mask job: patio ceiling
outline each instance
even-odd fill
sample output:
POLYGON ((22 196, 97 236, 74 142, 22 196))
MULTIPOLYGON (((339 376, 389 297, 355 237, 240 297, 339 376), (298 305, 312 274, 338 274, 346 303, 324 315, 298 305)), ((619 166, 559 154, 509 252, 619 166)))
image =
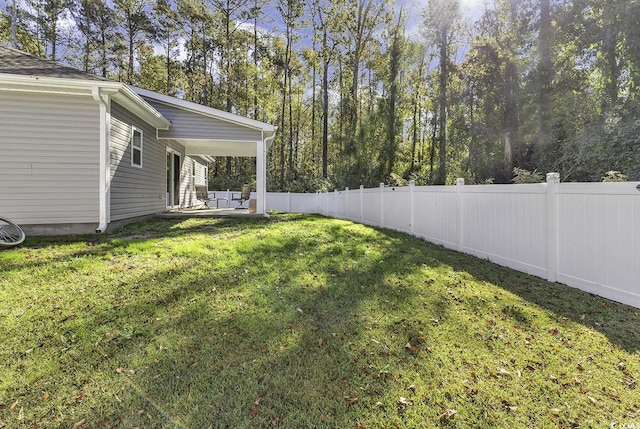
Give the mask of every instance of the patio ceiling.
POLYGON ((232 157, 257 157, 257 146, 256 141, 234 141, 211 139, 200 139, 160 138, 160 140, 164 140, 170 142, 175 142, 184 146, 186 155, 194 156, 217 157, 231 156, 232 157))

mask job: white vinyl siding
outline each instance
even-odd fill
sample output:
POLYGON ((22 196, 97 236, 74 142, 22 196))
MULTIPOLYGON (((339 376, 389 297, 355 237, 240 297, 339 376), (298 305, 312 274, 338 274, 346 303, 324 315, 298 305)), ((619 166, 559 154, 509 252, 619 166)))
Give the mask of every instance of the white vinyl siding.
POLYGON ((111 221, 119 220, 163 212, 166 210, 166 151, 168 147, 181 156, 180 185, 180 208, 189 207, 197 204, 191 175, 192 159, 196 159, 196 182, 200 183, 206 163, 198 158, 186 157, 183 146, 175 142, 160 142, 155 139, 156 130, 116 103, 112 103, 111 110, 111 198, 111 221), (143 137, 143 168, 131 166, 131 127, 141 130, 143 137))
POLYGON ((262 140, 262 131, 250 128, 245 125, 236 124, 211 117, 184 109, 166 105, 152 100, 146 100, 167 119, 173 123, 169 130, 159 130, 157 135, 161 138, 200 139, 211 139, 233 141, 249 141, 253 142, 262 140))
POLYGON ((165 208, 166 191, 165 178, 166 170, 165 147, 155 140, 156 130, 113 101, 111 108, 110 152, 111 194, 110 204, 111 221, 119 220, 163 212, 165 208), (132 166, 132 147, 131 143, 132 129, 137 129, 142 132, 143 160, 143 168, 132 166))
POLYGON ((98 223, 99 157, 99 108, 91 97, 81 96, 2 91, 0 97, 0 213, 24 225, 83 223, 98 223))

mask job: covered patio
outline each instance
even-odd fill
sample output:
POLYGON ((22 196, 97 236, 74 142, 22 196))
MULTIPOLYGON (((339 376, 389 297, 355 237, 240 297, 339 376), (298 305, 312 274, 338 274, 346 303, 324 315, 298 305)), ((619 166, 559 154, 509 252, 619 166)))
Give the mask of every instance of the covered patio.
MULTIPOLYGON (((256 159, 256 215, 265 215, 266 183, 266 165, 267 153, 278 127, 266 123, 146 90, 134 87, 135 92, 172 123, 168 130, 158 130, 157 135, 158 140, 169 145, 178 145, 183 147, 186 155, 199 157, 208 160, 215 157, 251 157, 256 159)), ((219 217, 227 211, 215 210, 201 210, 199 216, 203 216, 208 212, 212 215, 216 212, 219 217)), ((194 215, 193 209, 180 212, 194 215)))
POLYGON ((261 218, 267 216, 265 213, 251 213, 247 210, 238 210, 231 208, 220 208, 218 209, 210 207, 211 208, 197 209, 186 209, 163 213, 157 216, 164 219, 185 218, 190 218, 194 217, 201 218, 248 218, 261 218))

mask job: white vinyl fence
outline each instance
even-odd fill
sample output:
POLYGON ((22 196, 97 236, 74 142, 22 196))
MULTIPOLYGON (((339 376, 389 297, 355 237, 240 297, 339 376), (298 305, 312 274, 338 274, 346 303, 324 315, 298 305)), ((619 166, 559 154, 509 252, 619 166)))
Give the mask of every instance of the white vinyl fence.
POLYGON ((558 174, 548 174, 547 184, 495 185, 465 185, 461 178, 455 186, 429 186, 385 187, 310 194, 267 193, 267 209, 301 213, 314 213, 402 231, 448 248, 471 254, 514 269, 576 288, 640 308, 640 188, 639 183, 559 183, 558 174))

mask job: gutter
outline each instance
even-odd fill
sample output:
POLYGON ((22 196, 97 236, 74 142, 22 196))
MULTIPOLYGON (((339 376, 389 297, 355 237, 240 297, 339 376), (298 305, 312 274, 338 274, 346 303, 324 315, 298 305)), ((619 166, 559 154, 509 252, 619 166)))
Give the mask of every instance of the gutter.
POLYGON ((272 132, 271 136, 264 138, 265 148, 265 152, 269 152, 268 151, 270 148, 275 137, 278 127, 274 127, 274 129, 272 132))
POLYGON ((99 152, 99 223, 95 233, 102 233, 106 231, 110 220, 109 211, 110 194, 109 185, 109 141, 110 133, 109 129, 110 119, 110 100, 108 96, 101 95, 100 87, 95 85, 92 89, 92 95, 94 100, 99 106, 100 111, 99 152))

